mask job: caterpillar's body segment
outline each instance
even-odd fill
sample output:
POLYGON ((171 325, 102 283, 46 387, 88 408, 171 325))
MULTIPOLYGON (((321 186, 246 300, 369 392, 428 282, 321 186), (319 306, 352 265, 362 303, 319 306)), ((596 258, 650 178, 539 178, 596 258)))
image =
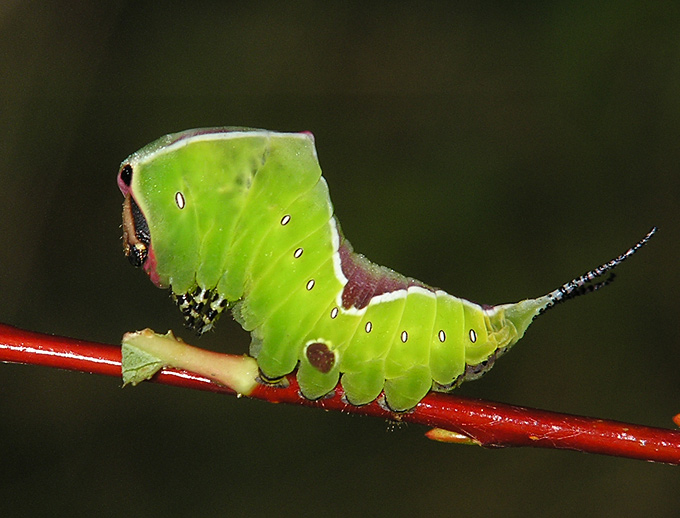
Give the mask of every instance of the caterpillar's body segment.
POLYGON ((650 238, 655 229, 622 256, 540 298, 496 306, 480 306, 374 264, 354 251, 339 229, 316 155, 313 139, 310 133, 277 133, 261 130, 217 128, 193 130, 164 137, 129 157, 122 165, 117 180, 125 198, 123 213, 125 251, 134 265, 143 266, 156 285, 170 288, 189 326, 201 333, 210 329, 223 308, 230 306, 237 321, 252 334, 251 350, 265 379, 276 379, 298 369, 297 377, 303 394, 312 400, 330 393, 340 381, 350 404, 367 404, 383 392, 390 409, 401 411, 414 407, 430 390, 450 390, 466 379, 476 379, 491 367, 496 359, 518 341, 536 316, 554 304, 607 283, 590 283, 631 255, 650 238))

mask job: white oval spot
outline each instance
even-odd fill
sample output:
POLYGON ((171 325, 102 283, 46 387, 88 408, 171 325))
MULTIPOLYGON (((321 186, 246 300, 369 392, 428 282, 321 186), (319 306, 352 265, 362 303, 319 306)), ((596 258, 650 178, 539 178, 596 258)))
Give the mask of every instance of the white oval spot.
POLYGON ((334 319, 338 316, 338 311, 339 311, 337 307, 334 307, 331 311, 330 316, 333 320, 334 319))
POLYGON ((284 226, 288 224, 291 218, 291 216, 289 215, 284 215, 284 216, 281 220, 281 225, 284 226))
POLYGON ((404 343, 406 343, 408 339, 408 335, 407 331, 403 330, 401 334, 401 341, 404 343))
POLYGON ((315 284, 315 280, 314 279, 310 279, 307 283, 306 285, 306 289, 309 291, 312 290, 315 284))
POLYGON ((444 330, 439 330, 438 334, 438 338, 440 342, 444 343, 446 339, 446 335, 444 331, 444 330))
POLYGON ((372 322, 370 321, 368 321, 365 326, 365 331, 366 333, 370 333, 372 329, 372 322))
POLYGON ((469 334, 469 338, 472 343, 475 343, 477 340, 477 335, 474 329, 470 329, 469 334))
POLYGON ((303 249, 301 248, 299 248, 295 250, 294 255, 295 258, 299 258, 302 254, 303 253, 303 249))
POLYGON ((175 200, 176 204, 180 210, 184 208, 186 204, 185 198, 182 192, 178 191, 175 195, 175 200))

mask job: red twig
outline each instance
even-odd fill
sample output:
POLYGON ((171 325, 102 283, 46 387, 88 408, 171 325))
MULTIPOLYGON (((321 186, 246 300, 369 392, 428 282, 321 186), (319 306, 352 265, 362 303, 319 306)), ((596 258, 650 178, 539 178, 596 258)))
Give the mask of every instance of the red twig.
MULTIPOLYGON (((519 446, 566 449, 675 464, 680 464, 680 431, 656 428, 558 413, 435 393, 428 395, 412 412, 401 414, 390 413, 376 402, 359 407, 349 405, 343 401, 341 387, 337 388, 332 397, 317 401, 306 400, 299 393, 295 377, 290 375, 288 388, 277 388, 261 385, 249 396, 272 402, 280 402, 400 420, 436 427, 427 436, 434 438, 461 442, 460 438, 450 439, 444 430, 464 435, 472 442, 488 447, 519 446)), ((121 347, 31 332, 0 324, 0 361, 47 366, 118 377, 121 376, 121 347)), ((206 378, 186 371, 165 369, 152 378, 154 382, 234 395, 233 391, 206 378)))

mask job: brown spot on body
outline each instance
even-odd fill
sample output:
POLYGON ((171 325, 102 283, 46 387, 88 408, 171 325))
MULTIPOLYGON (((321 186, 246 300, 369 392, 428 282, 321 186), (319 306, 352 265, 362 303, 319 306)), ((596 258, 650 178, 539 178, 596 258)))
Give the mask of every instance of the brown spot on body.
POLYGON ((334 365, 335 361, 335 354, 329 350, 327 344, 320 342, 316 342, 309 344, 306 350, 306 357, 312 366, 323 374, 330 372, 334 365))

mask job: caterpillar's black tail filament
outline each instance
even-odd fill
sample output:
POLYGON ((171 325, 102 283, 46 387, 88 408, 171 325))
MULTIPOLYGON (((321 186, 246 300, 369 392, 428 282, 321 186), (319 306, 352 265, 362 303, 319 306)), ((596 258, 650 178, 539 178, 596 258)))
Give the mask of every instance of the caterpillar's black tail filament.
POLYGON ((613 281, 615 276, 611 271, 620 264, 631 256, 647 243, 656 232, 658 227, 653 227, 647 234, 647 235, 632 247, 622 254, 606 263, 566 283, 557 289, 546 295, 549 300, 548 304, 541 310, 541 313, 557 304, 573 298, 577 296, 589 293, 605 286, 613 281), (609 276, 605 279, 598 282, 593 282, 608 272, 610 272, 609 276))

